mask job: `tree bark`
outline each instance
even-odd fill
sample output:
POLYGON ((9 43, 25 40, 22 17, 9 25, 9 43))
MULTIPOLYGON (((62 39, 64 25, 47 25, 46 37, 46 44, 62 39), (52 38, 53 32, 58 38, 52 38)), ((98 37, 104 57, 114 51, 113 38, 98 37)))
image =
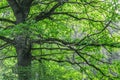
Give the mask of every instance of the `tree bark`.
MULTIPOLYGON (((17 35, 17 37, 15 37, 14 45, 16 50, 17 56, 17 62, 18 67, 17 69, 18 73, 18 77, 19 79, 17 80, 31 80, 31 59, 32 61, 31 52, 31 43, 29 38, 25 36, 28 34, 22 33, 22 35, 17 35)), ((31 5, 34 0, 7 0, 7 1, 12 9, 15 17, 16 19, 16 25, 20 23, 23 23, 26 19, 28 16, 30 9, 31 5)))
POLYGON ((18 68, 17 66, 18 76, 18 80, 31 80, 31 59, 32 61, 31 52, 31 44, 30 39, 23 35, 20 35, 16 37, 15 40, 15 46, 17 54, 17 62, 18 68))

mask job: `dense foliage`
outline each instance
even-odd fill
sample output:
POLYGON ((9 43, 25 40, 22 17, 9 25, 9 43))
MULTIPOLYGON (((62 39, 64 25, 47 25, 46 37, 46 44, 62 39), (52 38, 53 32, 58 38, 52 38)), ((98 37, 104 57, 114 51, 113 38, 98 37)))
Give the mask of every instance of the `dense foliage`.
POLYGON ((119 80, 120 78, 120 56, 119 52, 120 46, 120 26, 119 22, 120 18, 120 0, 1 0, 0 3, 0 80, 119 80))

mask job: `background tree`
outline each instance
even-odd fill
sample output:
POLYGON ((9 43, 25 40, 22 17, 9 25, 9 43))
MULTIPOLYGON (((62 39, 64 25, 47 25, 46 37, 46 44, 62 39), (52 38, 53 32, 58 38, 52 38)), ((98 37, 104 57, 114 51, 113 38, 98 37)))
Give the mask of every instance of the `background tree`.
MULTIPOLYGON (((120 45, 120 39, 118 34, 120 28, 118 23, 119 19, 119 0, 104 0, 106 1, 100 0, 1 0, 0 5, 0 55, 2 60, 1 65, 4 62, 5 65, 13 66, 17 63, 15 67, 8 69, 14 71, 11 71, 17 74, 17 75, 12 74, 11 77, 15 79, 22 80, 34 80, 32 79, 41 80, 51 80, 49 79, 56 80, 74 80, 87 79, 96 80, 103 79, 107 80, 112 79, 119 79, 120 75, 119 68, 119 62, 115 57, 113 60, 113 52, 119 51, 120 45), (66 71, 70 70, 71 71, 65 74, 61 70, 66 71), (37 70, 41 70, 38 73, 37 70)), ((3 78, 9 79, 10 76, 6 75, 7 74, 2 74, 3 78)))

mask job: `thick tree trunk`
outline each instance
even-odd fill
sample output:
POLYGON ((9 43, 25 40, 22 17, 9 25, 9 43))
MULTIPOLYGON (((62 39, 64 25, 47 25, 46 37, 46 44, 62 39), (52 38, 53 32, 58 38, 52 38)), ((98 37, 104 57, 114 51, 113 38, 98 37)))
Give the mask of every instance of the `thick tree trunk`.
MULTIPOLYGON (((17 54, 17 59, 18 71, 18 75, 19 79, 17 80, 30 80, 31 78, 31 73, 30 75, 31 69, 30 70, 31 62, 31 43, 29 39, 29 38, 26 37, 27 34, 22 33, 23 35, 19 35, 16 37, 15 38, 15 46, 17 54)), ((26 19, 28 16, 30 9, 31 5, 34 0, 7 0, 9 4, 13 11, 14 15, 16 19, 16 25, 20 23, 23 23, 26 19)), ((27 29, 26 30, 27 32, 27 29)))
POLYGON ((31 80, 31 57, 32 59, 31 54, 31 44, 30 39, 23 35, 20 35, 16 37, 15 40, 15 46, 17 54, 17 62, 18 68, 17 66, 18 76, 18 80, 31 80))

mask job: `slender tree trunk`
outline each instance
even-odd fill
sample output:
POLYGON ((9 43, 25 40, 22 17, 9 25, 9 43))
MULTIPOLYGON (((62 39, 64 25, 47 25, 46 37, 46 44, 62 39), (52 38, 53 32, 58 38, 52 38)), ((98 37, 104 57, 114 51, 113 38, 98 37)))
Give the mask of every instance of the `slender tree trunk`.
POLYGON ((15 38, 15 43, 16 45, 15 46, 17 54, 17 65, 18 65, 17 69, 18 73, 18 80, 31 80, 31 44, 30 39, 23 35, 20 35, 15 38))

